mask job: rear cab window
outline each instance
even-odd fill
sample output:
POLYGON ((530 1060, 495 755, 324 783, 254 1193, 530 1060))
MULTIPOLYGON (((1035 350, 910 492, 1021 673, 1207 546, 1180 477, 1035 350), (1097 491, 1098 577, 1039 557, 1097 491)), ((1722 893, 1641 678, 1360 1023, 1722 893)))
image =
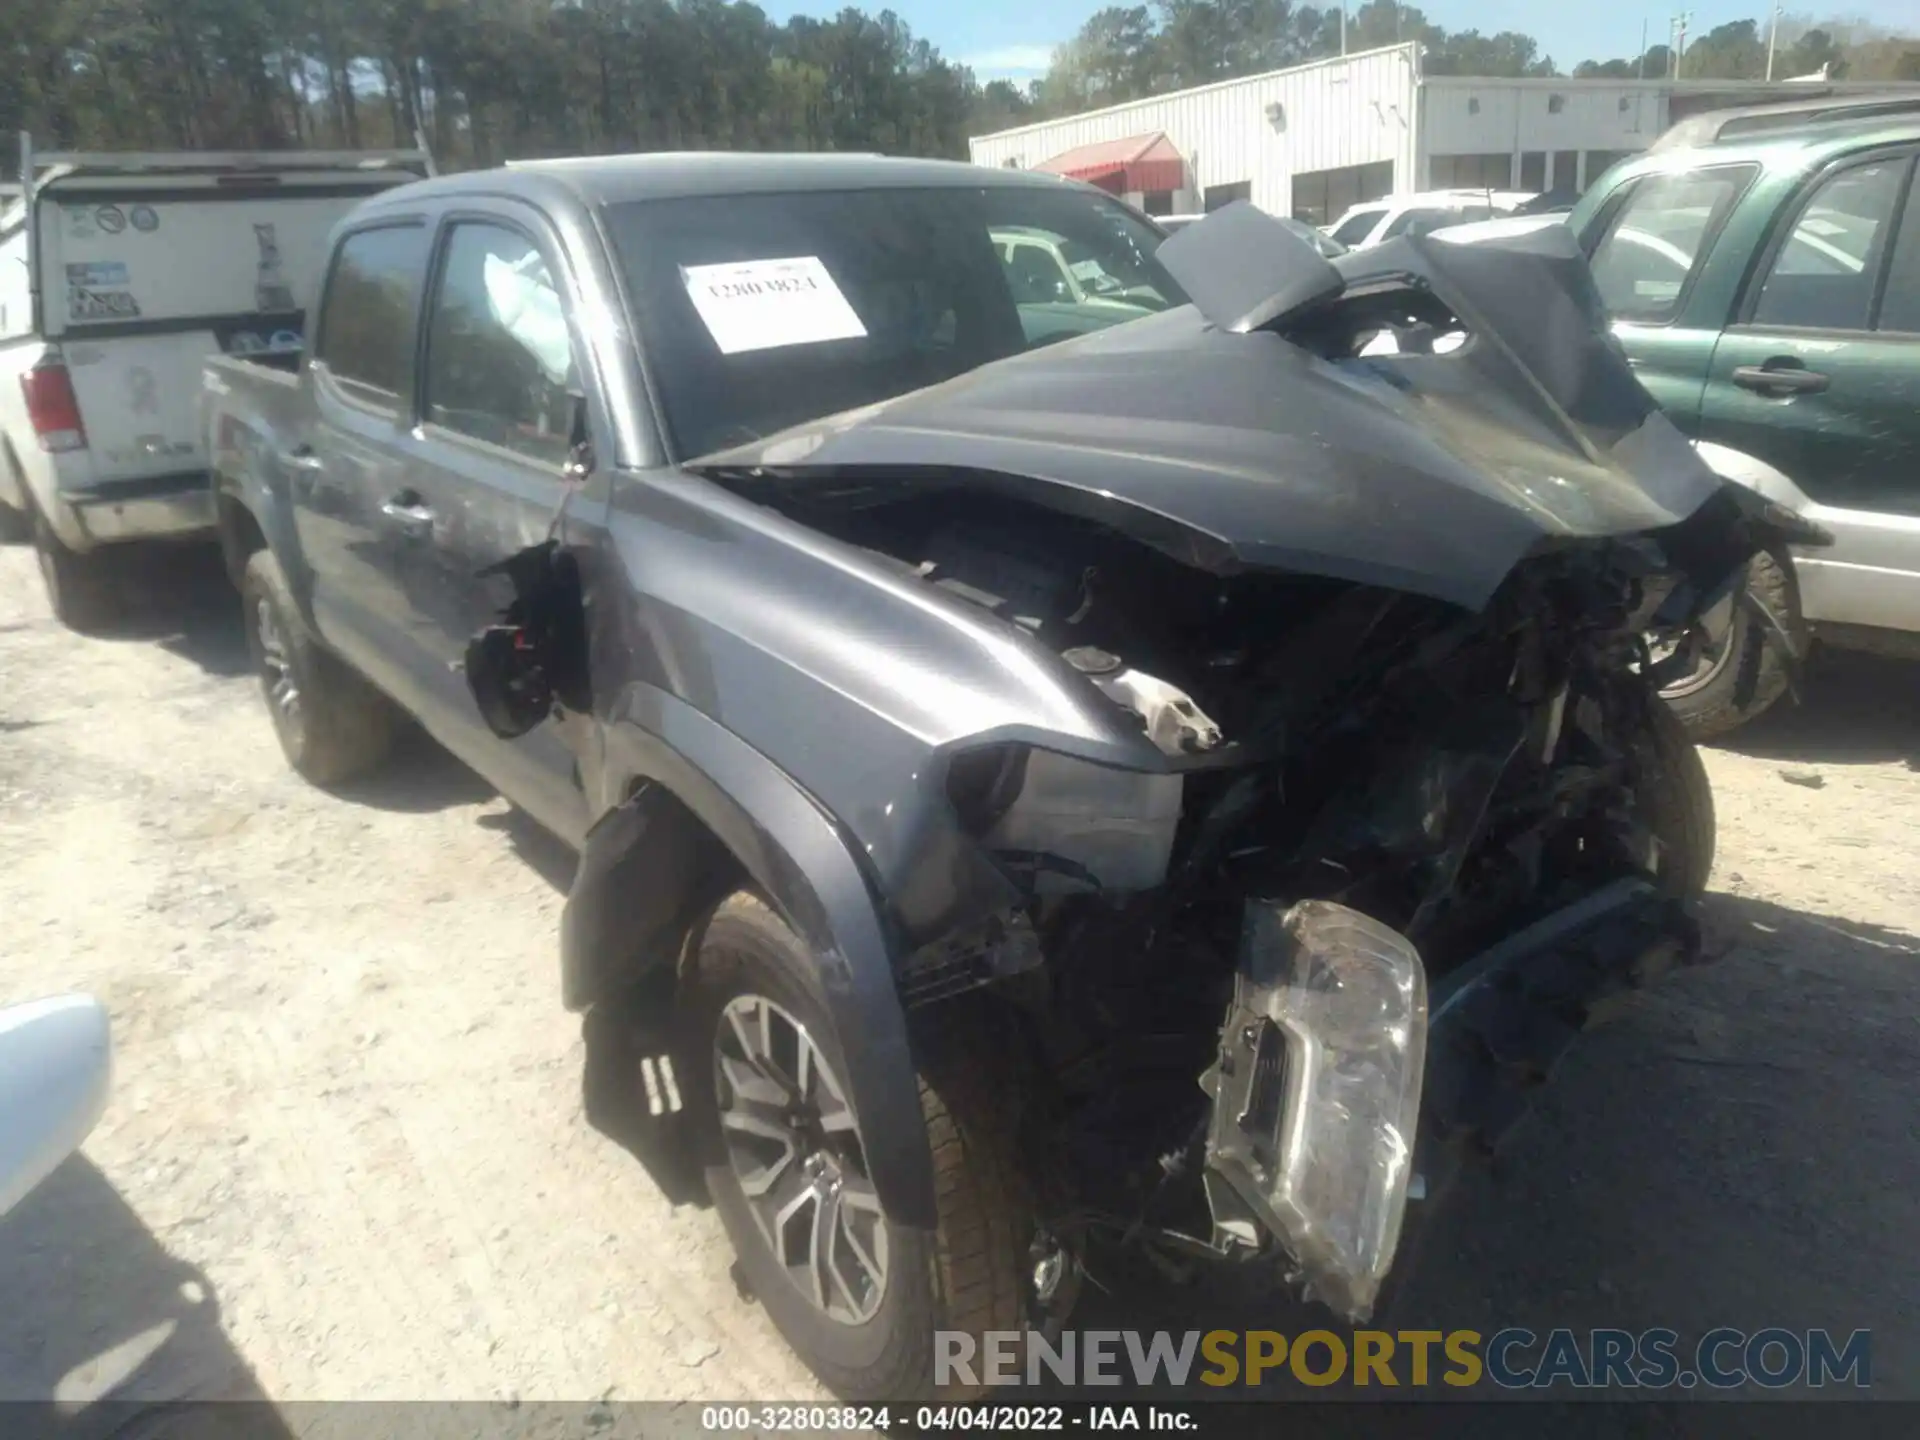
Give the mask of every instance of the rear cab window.
POLYGON ((1650 174, 1627 182, 1621 194, 1610 199, 1614 208, 1591 253, 1591 268, 1606 309, 1615 320, 1661 325, 1676 319, 1689 289, 1729 214, 1759 169, 1752 164, 1733 164, 1682 172, 1650 174))
POLYGON ((398 412, 409 389, 418 299, 425 273, 431 238, 428 228, 421 223, 397 223, 356 230, 344 236, 336 252, 326 286, 313 359, 343 393, 362 403, 398 412))
POLYGON ((677 454, 691 456, 746 443, 784 428, 947 380, 992 360, 1142 318, 1187 300, 1154 257, 1162 237, 1153 226, 1117 202, 1073 190, 1034 186, 953 187, 688 197, 610 205, 605 219, 635 307, 651 374, 677 454))

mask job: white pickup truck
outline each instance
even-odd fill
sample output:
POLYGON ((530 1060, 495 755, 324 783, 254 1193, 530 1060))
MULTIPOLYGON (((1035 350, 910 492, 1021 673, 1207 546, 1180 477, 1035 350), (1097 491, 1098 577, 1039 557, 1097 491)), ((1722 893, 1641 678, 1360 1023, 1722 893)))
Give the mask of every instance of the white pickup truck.
POLYGON ((264 152, 257 154, 37 154, 22 137, 19 194, 0 212, 0 530, 31 534, 56 616, 76 630, 108 626, 122 609, 109 552, 122 541, 208 537, 214 528, 208 462, 198 423, 201 362, 212 354, 298 354, 307 300, 316 291, 332 225, 360 200, 430 169, 421 152, 264 152))

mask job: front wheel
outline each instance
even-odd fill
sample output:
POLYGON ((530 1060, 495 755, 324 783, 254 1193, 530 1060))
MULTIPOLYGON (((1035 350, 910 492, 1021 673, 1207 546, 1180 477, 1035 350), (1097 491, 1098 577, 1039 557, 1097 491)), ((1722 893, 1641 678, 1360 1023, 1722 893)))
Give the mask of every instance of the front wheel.
POLYGON ((1750 721, 1775 704, 1788 689, 1790 662, 1767 624, 1752 613, 1754 604, 1764 609, 1787 635, 1796 656, 1805 656, 1808 640, 1790 555, 1760 551, 1749 562, 1743 591, 1726 603, 1724 614, 1699 621, 1693 638, 1696 660, 1689 673, 1669 683, 1660 693, 1690 734, 1700 741, 1725 734, 1750 721))
POLYGON ((1634 800, 1642 819, 1659 846, 1656 874, 1661 890, 1677 898, 1696 901, 1705 892, 1715 856, 1717 827, 1712 786, 1694 739, 1668 705, 1642 690, 1633 698, 1639 721, 1629 742, 1634 800))
POLYGON ((1025 1307, 1020 1248, 1032 1237, 1009 1156, 1013 1138, 981 1055, 943 1044, 916 1058, 917 1080, 935 1172, 937 1228, 931 1233, 896 1224, 880 1206, 867 1166, 867 1142, 845 1078, 847 1067, 817 989, 815 960, 802 942, 757 896, 741 891, 720 904, 707 926, 683 1000, 685 1072, 692 1095, 708 1187, 754 1293, 791 1347, 831 1391, 852 1402, 898 1401, 957 1391, 952 1377, 936 1374, 935 1331, 1020 1330, 1025 1307))

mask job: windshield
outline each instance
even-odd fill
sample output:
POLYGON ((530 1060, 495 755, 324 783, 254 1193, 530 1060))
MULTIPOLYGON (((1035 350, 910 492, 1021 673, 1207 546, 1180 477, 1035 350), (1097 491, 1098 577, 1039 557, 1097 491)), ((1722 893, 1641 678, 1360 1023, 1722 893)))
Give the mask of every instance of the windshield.
POLYGON ((954 377, 987 362, 1186 303, 1186 296, 1152 257, 1161 236, 1118 202, 1074 189, 998 186, 719 196, 636 202, 609 208, 608 226, 639 313, 639 326, 677 454, 691 456, 746 442, 801 422, 877 402, 954 377))

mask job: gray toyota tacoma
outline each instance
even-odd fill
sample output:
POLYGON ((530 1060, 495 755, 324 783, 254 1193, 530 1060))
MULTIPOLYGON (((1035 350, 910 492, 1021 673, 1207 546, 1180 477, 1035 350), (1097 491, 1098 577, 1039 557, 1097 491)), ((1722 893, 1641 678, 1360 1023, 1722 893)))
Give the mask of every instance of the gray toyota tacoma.
POLYGON ((684 1128, 753 1294, 823 1382, 847 1398, 908 1398, 933 1385, 934 1333, 1059 1325, 1089 1265, 1129 1246, 1192 1268, 1253 1267, 1352 1318, 1377 1305, 1412 1193, 1498 1140, 1597 1000, 1697 955, 1691 911, 1713 859, 1713 804, 1697 753, 1653 694, 1663 679, 1640 636, 1718 602, 1756 549, 1819 533, 1708 472, 1642 391, 1606 333, 1586 265, 1559 227, 1494 248, 1400 240, 1333 260, 1244 204, 1168 237, 1107 195, 1049 177, 877 157, 662 155, 542 163, 407 185, 365 203, 337 230, 310 351, 296 375, 224 358, 207 366, 206 414, 225 548, 243 591, 265 698, 290 763, 323 785, 374 767, 406 712, 580 854, 562 930, 561 993, 604 1030, 636 1036, 628 1078, 684 1128), (1041 235, 1078 287, 1025 285, 1011 241, 1041 235), (1385 330, 1396 354, 1359 355, 1385 330))

